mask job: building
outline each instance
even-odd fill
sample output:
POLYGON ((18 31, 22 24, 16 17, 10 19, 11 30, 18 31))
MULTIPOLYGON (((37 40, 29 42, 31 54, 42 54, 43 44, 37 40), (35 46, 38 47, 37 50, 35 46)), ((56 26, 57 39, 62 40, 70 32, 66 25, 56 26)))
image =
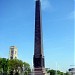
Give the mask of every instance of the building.
POLYGON ((70 68, 68 71, 69 75, 75 75, 75 68, 70 68))
POLYGON ((17 59, 18 51, 17 47, 15 46, 10 46, 9 57, 9 59, 17 59))

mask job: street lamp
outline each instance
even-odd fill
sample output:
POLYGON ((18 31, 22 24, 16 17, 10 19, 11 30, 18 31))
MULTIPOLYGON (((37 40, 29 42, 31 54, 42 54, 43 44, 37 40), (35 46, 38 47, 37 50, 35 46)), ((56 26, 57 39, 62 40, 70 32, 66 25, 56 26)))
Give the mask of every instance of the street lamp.
POLYGON ((22 68, 18 67, 18 73, 20 74, 21 69, 22 68))
POLYGON ((27 74, 28 75, 28 67, 26 65, 25 70, 25 71, 27 74))
POLYGON ((13 72, 14 72, 14 75, 15 75, 15 68, 13 72))
POLYGON ((22 75, 24 75, 24 72, 25 68, 23 63, 22 70, 22 75))
POLYGON ((2 75, 3 75, 3 67, 2 69, 2 75))
POLYGON ((9 68, 8 66, 7 74, 9 74, 9 68))

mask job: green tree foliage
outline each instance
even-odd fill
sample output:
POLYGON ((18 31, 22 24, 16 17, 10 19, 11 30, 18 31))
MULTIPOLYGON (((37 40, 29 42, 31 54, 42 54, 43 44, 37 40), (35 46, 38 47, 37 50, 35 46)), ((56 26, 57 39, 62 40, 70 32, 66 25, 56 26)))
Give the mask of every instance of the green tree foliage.
POLYGON ((2 71, 7 72, 7 71, 8 67, 7 69, 8 65, 8 60, 5 58, 0 58, 0 70, 4 70, 2 71))
POLYGON ((28 63, 24 62, 23 65, 24 63, 25 70, 28 74, 29 73, 31 72, 30 65, 28 63))
POLYGON ((21 60, 15 59, 11 59, 13 60, 9 60, 8 65, 9 63, 9 69, 12 70, 17 70, 19 66, 21 69, 23 65, 23 62, 21 60))
POLYGON ((68 71, 67 73, 66 71, 65 75, 69 75, 68 71))
POLYGON ((50 73, 50 75, 70 75, 67 73, 65 73, 58 70, 57 71, 52 69, 53 70, 48 69, 50 70, 47 69, 47 73, 50 73))
POLYGON ((28 74, 31 70, 30 69, 30 65, 28 63, 21 61, 23 60, 14 59, 10 60, 5 58, 0 58, 0 72, 6 72, 10 73, 10 72, 15 70, 17 73, 17 71, 19 68, 22 72, 24 67, 24 70, 28 72, 28 74), (23 67, 23 65, 24 65, 24 66, 23 67))
POLYGON ((2 64, 1 66, 2 62, 2 58, 0 58, 0 73, 2 70, 2 64))
POLYGON ((51 74, 49 75, 55 75, 55 70, 51 69, 53 70, 48 70, 47 72, 51 74))

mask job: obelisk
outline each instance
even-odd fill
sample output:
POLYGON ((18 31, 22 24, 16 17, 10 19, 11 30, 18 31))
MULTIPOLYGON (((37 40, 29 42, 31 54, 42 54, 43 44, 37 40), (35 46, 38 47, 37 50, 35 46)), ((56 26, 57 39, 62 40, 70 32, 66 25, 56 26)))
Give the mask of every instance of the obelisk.
POLYGON ((33 59, 34 69, 34 75, 45 75, 45 66, 44 57, 43 48, 43 44, 42 31, 42 23, 41 10, 41 4, 40 0, 36 0, 35 3, 36 4, 35 7, 35 34, 34 47, 34 55, 33 59))

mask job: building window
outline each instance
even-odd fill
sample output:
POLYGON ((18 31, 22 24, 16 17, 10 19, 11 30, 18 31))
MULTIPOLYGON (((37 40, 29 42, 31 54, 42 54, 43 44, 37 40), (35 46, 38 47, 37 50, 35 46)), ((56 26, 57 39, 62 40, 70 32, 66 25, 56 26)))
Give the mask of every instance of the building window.
POLYGON ((16 50, 15 53, 16 55, 16 50))
POLYGON ((11 54, 13 54, 13 50, 11 50, 11 54))
POLYGON ((12 59, 13 59, 13 57, 9 57, 12 59))

